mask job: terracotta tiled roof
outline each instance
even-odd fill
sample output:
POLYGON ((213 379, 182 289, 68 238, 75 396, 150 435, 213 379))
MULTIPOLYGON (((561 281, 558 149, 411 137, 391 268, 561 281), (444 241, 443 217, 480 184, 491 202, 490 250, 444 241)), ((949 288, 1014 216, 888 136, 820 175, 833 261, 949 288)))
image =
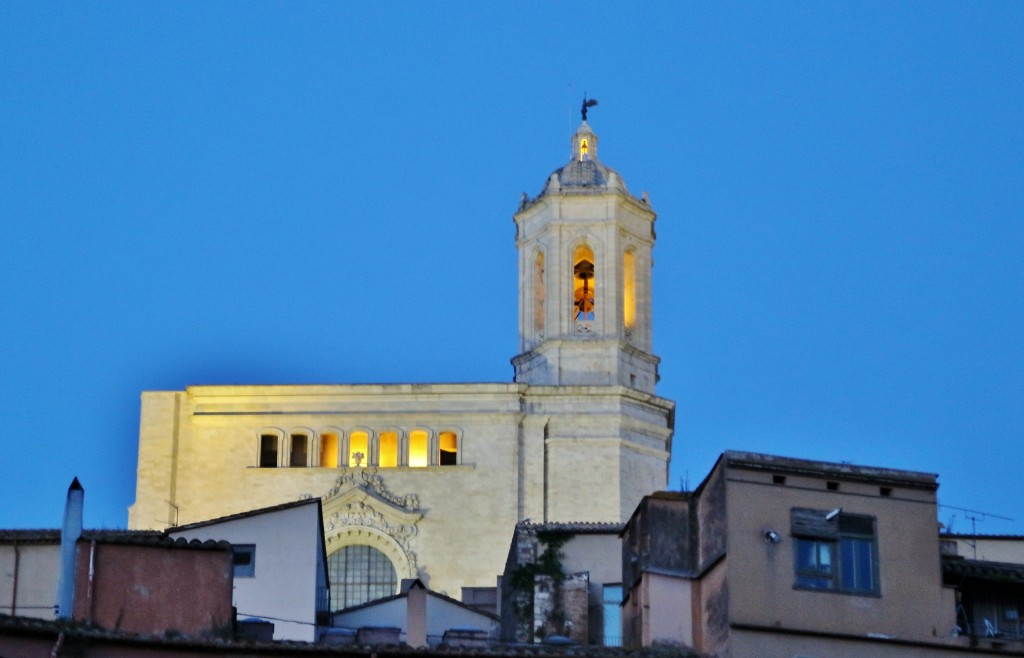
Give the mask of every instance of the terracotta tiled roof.
POLYGON ((24 544, 33 543, 43 544, 48 543, 59 543, 60 539, 60 530, 52 529, 35 529, 9 530, 0 530, 0 542, 5 544, 14 543, 24 544))
POLYGON ((221 517, 168 528, 166 532, 172 534, 184 530, 189 530, 197 528, 251 517, 263 514, 276 512, 311 504, 319 503, 320 498, 308 498, 263 508, 251 510, 221 517))
POLYGON ((577 534, 617 534, 623 530, 625 524, 619 523, 581 522, 562 522, 532 523, 528 521, 523 521, 517 524, 517 529, 526 529, 538 532, 553 532, 577 534))
POLYGON ((367 609, 385 603, 400 599, 407 598, 409 590, 413 587, 418 587, 425 590, 428 595, 490 618, 494 621, 501 621, 498 616, 474 607, 441 593, 433 591, 426 587, 419 578, 403 581, 400 593, 386 597, 376 599, 335 611, 330 614, 348 613, 357 610, 367 609))
POLYGON ((1018 564, 976 560, 954 557, 947 557, 942 560, 942 570, 944 578, 949 583, 951 578, 971 578, 1008 584, 1024 585, 1024 564, 1018 564))
MULTIPOLYGON (((153 546, 161 546, 170 548, 213 549, 222 550, 231 546, 227 542, 201 541, 195 540, 189 541, 183 538, 175 539, 162 532, 154 531, 116 530, 102 529, 100 530, 84 530, 79 541, 94 541, 107 544, 123 544, 153 546)), ((0 544, 58 544, 61 539, 61 531, 56 529, 33 529, 31 530, 0 530, 0 544)))

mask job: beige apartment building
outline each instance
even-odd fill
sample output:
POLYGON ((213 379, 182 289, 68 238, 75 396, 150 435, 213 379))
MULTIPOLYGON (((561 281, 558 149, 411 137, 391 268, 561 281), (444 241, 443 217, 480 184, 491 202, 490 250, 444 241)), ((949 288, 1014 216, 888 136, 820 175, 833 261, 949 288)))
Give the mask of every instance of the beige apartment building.
POLYGON ((142 394, 136 500, 129 512, 129 528, 160 530, 308 498, 321 498, 334 610, 398 592, 401 579, 418 578, 431 589, 459 599, 464 588, 493 588, 505 561, 508 537, 518 522, 623 522, 644 496, 666 486, 674 419, 674 403, 655 394, 658 360, 652 351, 651 276, 655 214, 645 197, 632 196, 619 174, 598 160, 598 138, 585 121, 570 138, 570 162, 551 173, 538 197, 523 197, 515 217, 519 258, 519 354, 513 359, 514 377, 510 383, 258 386, 191 386, 183 391, 149 391, 142 394))
POLYGON ((725 452, 695 492, 659 492, 644 499, 623 530, 623 625, 626 645, 682 644, 716 658, 852 658, 866 656, 889 658, 978 655, 1024 655, 1018 618, 1024 602, 1024 565, 976 561, 942 553, 936 510, 937 475, 910 471, 830 463, 741 452, 725 452))

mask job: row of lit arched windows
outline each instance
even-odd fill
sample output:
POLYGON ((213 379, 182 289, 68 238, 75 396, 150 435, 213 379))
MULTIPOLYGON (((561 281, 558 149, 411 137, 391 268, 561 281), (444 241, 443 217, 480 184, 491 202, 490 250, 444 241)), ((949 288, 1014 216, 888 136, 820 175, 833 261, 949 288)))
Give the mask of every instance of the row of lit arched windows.
POLYGON ((257 466, 264 468, 287 467, 312 467, 327 468, 372 466, 385 468, 442 466, 457 465, 460 460, 460 433, 455 430, 435 431, 423 428, 406 430, 388 429, 377 431, 359 428, 348 431, 330 428, 318 432, 304 427, 287 431, 276 428, 267 428, 259 432, 257 466))
MULTIPOLYGON (((584 243, 573 249, 573 289, 571 311, 572 318, 578 329, 585 327, 589 329, 596 316, 597 306, 596 302, 598 281, 596 275, 595 258, 593 250, 584 243)), ((636 324, 636 276, 635 255, 632 248, 623 252, 623 279, 622 283, 623 299, 623 327, 630 332, 636 324)), ((533 288, 534 298, 533 308, 534 330, 539 337, 543 337, 545 317, 545 259, 543 251, 535 254, 533 270, 534 284, 533 288)))

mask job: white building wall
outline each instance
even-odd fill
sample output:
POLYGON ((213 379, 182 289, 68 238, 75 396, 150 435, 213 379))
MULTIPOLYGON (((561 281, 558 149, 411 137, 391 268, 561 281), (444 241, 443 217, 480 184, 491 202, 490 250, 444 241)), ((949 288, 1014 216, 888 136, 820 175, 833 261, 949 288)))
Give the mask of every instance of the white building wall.
MULTIPOLYGON (((428 644, 435 645, 440 642, 445 632, 452 629, 475 629, 491 634, 495 632, 495 621, 483 614, 424 592, 426 602, 425 611, 425 625, 428 644)), ((354 629, 370 626, 395 627, 401 629, 401 640, 407 640, 410 623, 409 599, 407 595, 378 603, 361 606, 334 614, 332 618, 332 626, 354 629)))
POLYGON ((179 531, 169 530, 171 536, 203 540, 225 540, 234 545, 255 544, 255 577, 235 577, 233 602, 239 618, 259 617, 275 623, 274 640, 316 641, 317 568, 322 548, 317 544, 318 504, 311 504, 179 531))
POLYGON ((46 619, 54 619, 60 568, 60 543, 50 544, 33 543, 29 544, 0 544, 0 614, 46 619))
POLYGON ((1024 537, 990 536, 967 536, 963 535, 953 536, 940 535, 940 539, 955 542, 957 555, 968 559, 1019 564, 1024 564, 1024 537))

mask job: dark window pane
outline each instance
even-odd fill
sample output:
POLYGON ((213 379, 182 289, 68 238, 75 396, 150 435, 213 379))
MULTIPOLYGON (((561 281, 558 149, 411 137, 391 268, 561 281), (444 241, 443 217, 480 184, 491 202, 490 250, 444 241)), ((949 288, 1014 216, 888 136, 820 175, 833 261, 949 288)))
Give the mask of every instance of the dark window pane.
POLYGON ((278 437, 275 435, 261 435, 260 446, 260 458, 259 467, 277 467, 278 437))
POLYGON ((236 545, 232 547, 233 553, 233 573, 235 578, 250 577, 255 577, 255 545, 236 545))
POLYGON ((869 539, 853 538, 844 538, 841 543, 842 571, 842 586, 843 590, 860 591, 874 591, 873 541, 869 539))
POLYGON ((298 434, 292 436, 291 452, 289 466, 294 467, 303 467, 307 465, 307 449, 308 441, 307 436, 298 434))
POLYGON ((814 571, 829 575, 832 570, 832 542, 819 540, 797 539, 797 568, 802 571, 814 571))
POLYGON ((797 568, 801 570, 812 569, 816 568, 815 542, 809 540, 797 539, 797 568))
POLYGON ((839 518, 839 532, 845 534, 854 534, 866 536, 872 536, 874 533, 874 526, 872 517, 854 516, 842 514, 839 518))

